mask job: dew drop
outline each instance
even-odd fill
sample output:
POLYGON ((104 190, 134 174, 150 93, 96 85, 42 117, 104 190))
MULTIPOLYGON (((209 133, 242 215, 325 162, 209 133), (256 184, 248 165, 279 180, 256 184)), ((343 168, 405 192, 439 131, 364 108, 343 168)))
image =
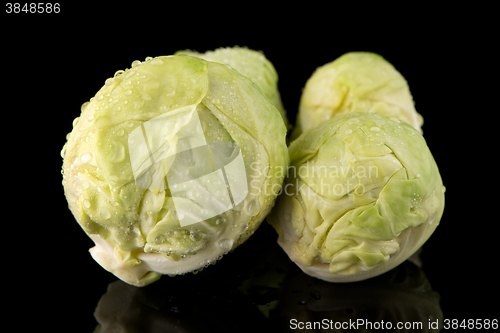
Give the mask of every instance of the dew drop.
POLYGON ((108 86, 112 84, 114 80, 113 78, 109 78, 105 81, 105 85, 108 86))
POLYGON ((259 204, 257 200, 254 200, 250 202, 247 207, 247 214, 251 216, 253 216, 257 214, 259 210, 259 204))
POLYGON ((114 88, 111 92, 112 95, 117 95, 121 93, 123 89, 121 86, 118 86, 114 88))
MULTIPOLYGON (((113 143, 114 149, 113 154, 110 159, 110 162, 116 163, 120 162, 124 160, 126 154, 126 150, 124 145, 122 142, 118 141, 113 141, 113 143)), ((119 129, 123 132, 124 134, 124 130, 123 129, 119 129)))
POLYGON ((96 119, 95 127, 96 126, 98 128, 103 128, 109 125, 111 120, 106 116, 102 116, 96 119))
POLYGON ((151 62, 152 65, 162 65, 163 63, 163 61, 157 58, 155 60, 154 58, 151 62))
POLYGON ((136 60, 132 62, 131 67, 133 68, 138 66, 142 63, 140 62, 142 61, 136 60))
POLYGON ((90 205, 90 200, 89 202, 86 198, 84 201, 83 199, 83 205, 85 208, 89 208, 91 204, 90 205))
POLYGON ((82 164, 87 163, 91 161, 92 155, 90 153, 86 153, 82 155, 81 154, 80 160, 82 164))
POLYGON ((131 95, 132 93, 133 92, 129 89, 125 91, 124 94, 125 95, 131 95))
POLYGON ((85 112, 84 111, 88 106, 90 103, 91 102, 86 101, 88 102, 84 102, 81 106, 81 112, 85 112))
POLYGON ((88 180, 85 180, 83 181, 81 186, 82 190, 87 190, 90 186, 90 184, 88 180))
POLYGON ((146 100, 142 99, 138 101, 134 101, 134 108, 136 109, 140 109, 145 103, 145 101, 146 100))
POLYGON ((116 77, 121 75, 126 71, 122 70, 119 70, 115 72, 114 77, 116 77))
POLYGON ((112 174, 107 178, 111 181, 113 182, 117 182, 121 179, 116 175, 112 174))
POLYGON ((374 126, 369 129, 373 132, 379 132, 380 130, 380 128, 376 126, 374 126))
POLYGON ((66 148, 66 144, 65 144, 62 149, 60 153, 60 154, 62 158, 65 158, 66 148))
POLYGON ((221 239, 218 244, 220 248, 224 250, 225 251, 229 251, 232 247, 233 243, 234 242, 228 239, 221 239))
POLYGON ((123 136, 125 132, 123 128, 120 128, 117 132, 117 136, 123 136))
POLYGON ((106 220, 110 218, 111 216, 111 214, 108 208, 106 207, 102 207, 100 211, 101 218, 105 219, 106 220))
POLYGON ((134 75, 136 73, 135 70, 131 70, 125 75, 124 79, 128 80, 128 79, 134 75))

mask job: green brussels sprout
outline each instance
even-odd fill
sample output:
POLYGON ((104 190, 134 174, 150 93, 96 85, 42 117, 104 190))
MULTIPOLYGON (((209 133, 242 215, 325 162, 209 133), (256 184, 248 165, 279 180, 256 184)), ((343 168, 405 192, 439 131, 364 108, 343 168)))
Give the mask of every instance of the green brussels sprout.
POLYGON ((296 125, 293 134, 293 139, 299 136, 301 132, 320 124, 334 116, 356 111, 363 112, 378 112, 387 116, 393 116, 410 124, 420 132, 424 120, 415 109, 412 97, 407 83, 403 76, 388 62, 384 58, 377 54, 369 52, 351 52, 343 55, 334 61, 319 67, 307 81, 301 97, 296 125))
POLYGON ((345 282, 362 280, 384 273, 407 259, 429 238, 438 225, 444 209, 444 189, 438 168, 424 139, 416 129, 399 119, 374 113, 353 112, 335 117, 303 133, 289 147, 291 165, 282 192, 274 209, 268 218, 279 234, 278 242, 292 260, 307 274, 332 282, 345 282))
POLYGON ((288 122, 285 110, 283 106, 278 88, 278 75, 273 65, 265 56, 262 52, 249 49, 245 47, 227 47, 201 53, 189 50, 177 51, 175 55, 182 54, 199 57, 208 61, 217 62, 228 65, 250 80, 257 85, 270 101, 278 110, 282 116, 286 126, 288 127, 288 122))
POLYGON ((63 184, 69 207, 80 225, 96 244, 90 251, 94 259, 102 266, 127 283, 142 286, 155 281, 163 274, 176 275, 199 270, 214 262, 249 238, 269 212, 280 189, 289 160, 285 139, 287 131, 280 113, 256 85, 235 70, 226 65, 190 56, 176 55, 147 58, 145 62, 134 61, 130 69, 117 72, 114 77, 106 80, 104 85, 91 100, 83 105, 81 114, 73 123, 73 128, 61 153, 63 160, 63 184))

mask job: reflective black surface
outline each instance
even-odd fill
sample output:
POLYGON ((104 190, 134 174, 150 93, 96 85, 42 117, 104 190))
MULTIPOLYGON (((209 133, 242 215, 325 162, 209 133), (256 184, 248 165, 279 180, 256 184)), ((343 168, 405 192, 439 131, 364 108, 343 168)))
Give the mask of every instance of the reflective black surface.
POLYGON ((232 254, 218 264, 199 273, 171 278, 166 277, 156 283, 144 288, 136 288, 120 281, 111 282, 98 302, 94 315, 99 324, 96 332, 256 332, 264 328, 278 332, 286 332, 292 329, 316 325, 316 329, 308 331, 320 332, 337 328, 341 331, 370 331, 369 327, 392 327, 398 332, 410 332, 412 329, 396 329, 397 325, 421 325, 423 332, 438 332, 437 323, 443 321, 443 314, 439 304, 439 295, 432 288, 425 275, 418 266, 410 262, 406 262, 390 272, 370 280, 347 284, 333 284, 310 277, 303 273, 292 263, 272 239, 273 230, 265 224, 258 234, 239 251, 232 254), (436 329, 429 329, 430 323, 436 323, 436 329))
POLYGON ((493 38, 488 38, 488 29, 473 30, 469 12, 460 14, 434 9, 415 15, 415 9, 380 14, 369 11, 361 15, 361 6, 349 11, 327 11, 312 5, 274 13, 267 9, 245 12, 230 29, 220 10, 196 9, 197 16, 185 16, 187 9, 117 8, 115 12, 88 5, 67 5, 59 16, 21 14, 2 20, 3 136, 2 166, 4 174, 4 213, 2 236, 4 240, 2 278, 7 311, 3 322, 18 325, 15 331, 92 332, 100 324, 102 333, 116 325, 127 328, 128 332, 281 332, 290 330, 291 323, 355 320, 421 322, 426 330, 430 320, 499 319, 498 255, 497 181, 496 152, 496 91, 491 92, 494 65, 493 38), (189 48, 202 51, 235 44, 263 51, 275 66, 280 77, 279 86, 284 105, 293 124, 303 85, 315 69, 346 52, 362 50, 377 52, 391 62, 407 79, 419 113, 424 117, 424 135, 438 165, 447 190, 444 215, 436 231, 423 247, 420 267, 408 262, 377 278, 353 284, 330 284, 306 276, 289 260, 275 243, 277 234, 265 223, 249 241, 218 263, 196 274, 162 279, 149 287, 138 289, 122 283, 95 263, 87 251, 94 244, 83 232, 68 209, 61 185, 61 149, 83 102, 92 97, 116 70, 129 67, 132 61, 189 48))

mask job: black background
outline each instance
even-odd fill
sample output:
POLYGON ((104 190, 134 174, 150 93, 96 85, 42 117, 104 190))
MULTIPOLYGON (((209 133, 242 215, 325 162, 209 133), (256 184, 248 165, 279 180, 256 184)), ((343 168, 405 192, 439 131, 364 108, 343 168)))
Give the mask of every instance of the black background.
MULTIPOLYGON (((239 45, 262 51, 275 66, 279 76, 279 87, 284 105, 293 124, 302 88, 315 69, 348 51, 371 51, 381 54, 396 67, 408 81, 418 111, 424 118, 424 135, 440 169, 446 191, 445 211, 439 228, 423 247, 422 268, 434 291, 439 292, 441 308, 445 319, 498 319, 498 219, 495 189, 498 183, 497 151, 494 126, 498 109, 498 96, 491 82, 497 77, 498 57, 492 50, 494 43, 490 28, 482 19, 489 9, 474 10, 426 8, 365 8, 360 5, 342 9, 334 3, 324 7, 290 5, 277 8, 267 5, 188 4, 179 7, 138 4, 110 9, 94 6, 63 5, 60 14, 2 14, 2 49, 1 54, 3 146, 2 160, 5 217, 2 222, 4 294, 16 295, 5 300, 14 316, 11 320, 23 331, 29 326, 64 332, 91 332, 97 323, 93 316, 94 309, 110 283, 117 280, 94 262, 87 251, 93 244, 78 225, 67 207, 61 183, 61 149, 83 102, 88 101, 116 70, 128 68, 133 60, 142 60, 146 57, 171 54, 180 49, 192 49, 202 52, 220 47, 239 45)), ((274 231, 266 226, 257 231, 241 253, 254 251, 253 247, 262 248, 261 241, 275 241, 274 231)), ((159 283, 168 286, 170 278, 164 277, 159 283)), ((219 313, 220 321, 224 321, 225 313, 219 313)), ((216 264, 205 271, 215 270, 216 264)))

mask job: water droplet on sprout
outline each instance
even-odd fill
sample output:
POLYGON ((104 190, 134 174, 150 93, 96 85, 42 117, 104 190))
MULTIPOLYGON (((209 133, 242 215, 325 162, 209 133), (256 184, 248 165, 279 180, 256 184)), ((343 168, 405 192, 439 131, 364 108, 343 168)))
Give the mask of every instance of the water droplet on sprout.
POLYGON ((90 184, 88 180, 85 180, 83 181, 81 186, 82 190, 87 190, 90 186, 90 184))
POLYGON ((122 70, 119 70, 115 72, 114 77, 116 77, 121 75, 126 71, 122 70))
POLYGON ((84 102, 81 106, 81 112, 82 112, 87 108, 90 103, 91 102, 86 101, 88 102, 84 102))
POLYGON ((110 218, 111 216, 111 214, 108 208, 106 207, 102 207, 100 211, 101 218, 105 219, 105 220, 110 218))
POLYGON ((80 158, 81 163, 87 163, 91 161, 92 155, 90 153, 87 153, 83 154, 80 158))
POLYGON ((222 239, 224 240, 220 240, 218 244, 220 248, 224 250, 224 251, 228 251, 232 248, 233 242, 232 240, 226 239, 222 239))

